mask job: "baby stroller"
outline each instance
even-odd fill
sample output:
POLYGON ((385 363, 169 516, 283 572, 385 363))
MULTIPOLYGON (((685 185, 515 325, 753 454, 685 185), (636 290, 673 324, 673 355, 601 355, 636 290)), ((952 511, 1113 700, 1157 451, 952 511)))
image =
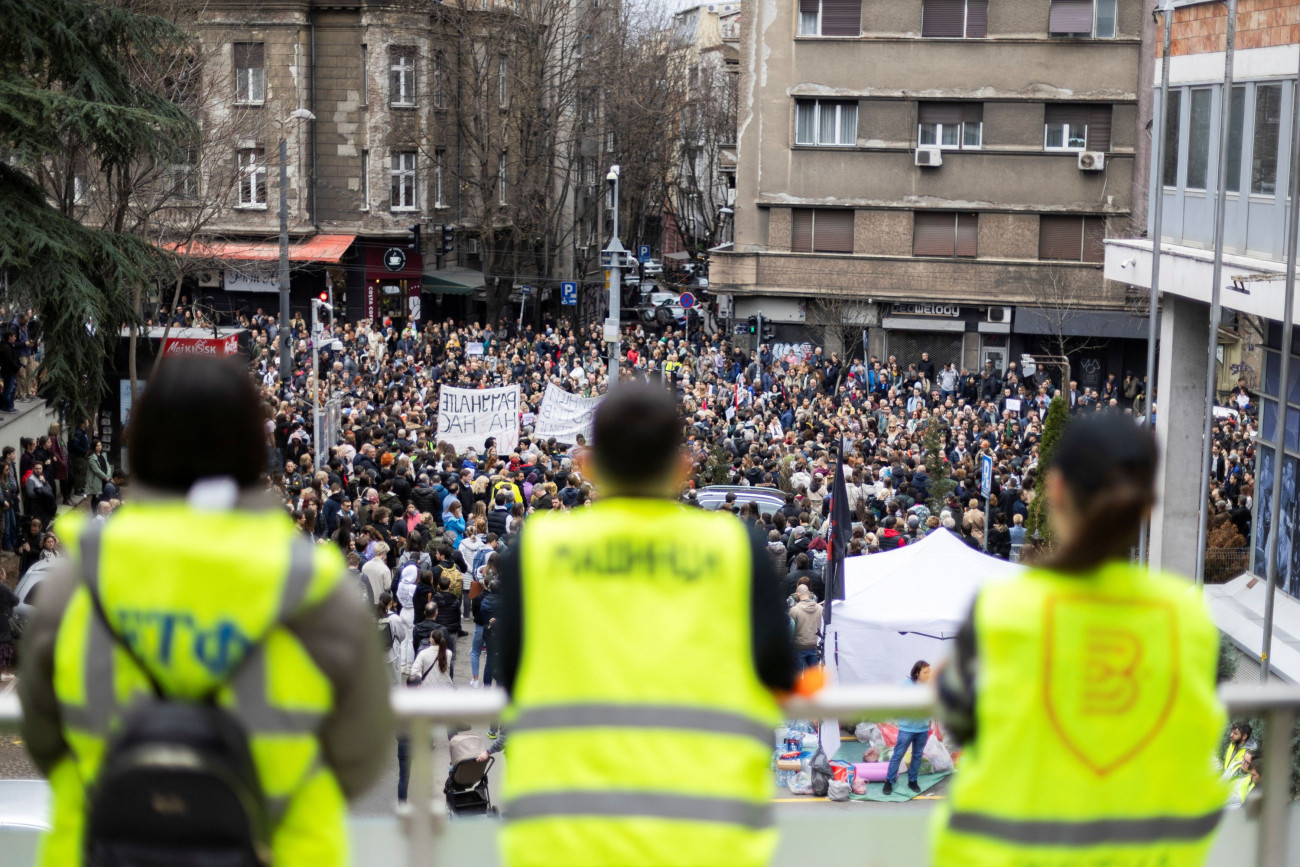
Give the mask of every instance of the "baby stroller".
POLYGON ((443 789, 449 813, 453 815, 496 815, 498 811, 492 806, 487 774, 495 759, 490 756, 486 762, 480 762, 476 759, 487 748, 484 739, 481 735, 471 732, 463 732, 451 737, 449 744, 451 769, 443 789))

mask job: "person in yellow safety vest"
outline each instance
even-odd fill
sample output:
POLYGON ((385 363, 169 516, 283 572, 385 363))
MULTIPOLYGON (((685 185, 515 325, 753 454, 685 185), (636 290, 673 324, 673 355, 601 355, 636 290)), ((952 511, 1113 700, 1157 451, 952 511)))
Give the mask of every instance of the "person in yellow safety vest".
POLYGON ((182 708, 213 701, 242 727, 265 803, 267 854, 278 867, 317 867, 347 864, 346 800, 363 792, 382 773, 392 735, 386 676, 372 621, 365 613, 336 550, 301 537, 279 505, 258 492, 265 484, 265 408, 244 368, 212 360, 173 357, 158 369, 135 405, 127 442, 135 492, 107 523, 92 523, 76 512, 59 519, 59 532, 69 549, 43 587, 36 617, 24 645, 19 692, 24 712, 22 730, 28 752, 52 785, 52 832, 43 839, 41 863, 50 867, 80 864, 91 837, 88 824, 104 759, 133 709, 154 699, 182 708))
POLYGON ((527 517, 519 542, 501 559, 501 609, 497 616, 496 675, 514 700, 504 720, 509 731, 502 850, 506 867, 678 867, 726 865, 760 867, 770 860, 776 840, 769 801, 774 785, 770 767, 774 728, 782 719, 773 693, 791 689, 796 673, 788 619, 764 545, 730 514, 697 510, 674 501, 685 466, 679 451, 683 428, 671 393, 643 383, 623 383, 596 409, 590 467, 602 498, 590 508, 527 517))
POLYGON ((1226 717, 1215 691, 1219 638, 1200 597, 1184 579, 1129 565, 1129 551, 1152 504, 1156 449, 1150 430, 1123 416, 1107 415, 1070 421, 1045 470, 1054 548, 1045 562, 1012 580, 984 585, 937 681, 944 721, 967 747, 947 801, 936 817, 932 856, 936 867, 993 867, 997 865, 1148 867, 1198 867, 1205 862, 1227 792, 1210 760, 1226 717))
MULTIPOLYGON (((490 495, 494 502, 498 493, 504 491, 512 498, 514 503, 523 503, 524 501, 521 485, 516 483, 509 475, 504 475, 502 479, 494 484, 490 495)), ((522 482, 522 472, 517 477, 520 482, 522 482)))
POLYGON ((1243 757, 1242 767, 1243 773, 1232 781, 1226 807, 1230 809, 1235 809, 1244 805, 1250 794, 1258 784, 1261 774, 1258 751, 1248 751, 1243 757))
POLYGON ((1222 761, 1223 777, 1229 779, 1243 772, 1242 759, 1246 752, 1257 748, 1257 743, 1253 737, 1252 727, 1246 721, 1237 721, 1232 724, 1222 761))

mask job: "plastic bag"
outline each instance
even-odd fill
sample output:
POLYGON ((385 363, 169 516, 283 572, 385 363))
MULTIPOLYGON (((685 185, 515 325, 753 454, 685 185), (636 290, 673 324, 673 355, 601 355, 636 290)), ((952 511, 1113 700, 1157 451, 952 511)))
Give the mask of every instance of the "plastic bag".
POLYGON ((928 760, 932 772, 939 773, 953 771, 953 762, 950 752, 944 743, 936 738, 930 738, 927 742, 923 751, 924 759, 928 760))
POLYGON ((879 728, 882 736, 884 740, 884 744, 892 747, 897 743, 898 733, 898 726, 886 723, 880 723, 879 728))
POLYGON ((800 772, 790 779, 788 784, 788 788, 791 793, 797 795, 809 795, 813 794, 812 782, 810 774, 806 772, 800 772))
POLYGON ((855 778, 852 784, 852 792, 856 795, 866 795, 868 782, 865 778, 856 777, 855 778))
POLYGON ((859 723, 855 729, 855 735, 858 741, 868 744, 874 747, 885 747, 885 741, 878 726, 874 723, 859 723))
POLYGON ((833 771, 824 750, 819 747, 810 763, 811 785, 813 794, 820 797, 826 795, 829 784, 833 777, 833 771))
POLYGON ((836 780, 832 780, 828 786, 827 797, 832 801, 847 801, 852 791, 852 786, 848 781, 836 780))
POLYGON ((874 746, 872 746, 863 752, 862 762, 867 763, 877 762, 881 760, 881 748, 874 746))

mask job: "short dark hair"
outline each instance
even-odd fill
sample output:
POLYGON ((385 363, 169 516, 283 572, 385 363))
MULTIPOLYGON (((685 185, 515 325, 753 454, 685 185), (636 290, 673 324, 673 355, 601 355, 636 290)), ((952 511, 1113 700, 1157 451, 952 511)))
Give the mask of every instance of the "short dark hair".
POLYGON ((596 410, 593 430, 595 463, 599 472, 613 483, 632 486, 658 479, 670 473, 680 443, 682 430, 675 401, 666 389, 639 383, 625 383, 615 388, 596 410))
POLYGON ((228 361, 200 358, 169 358, 155 371, 135 405, 127 433, 128 455, 134 476, 144 484, 166 491, 186 491, 201 477, 232 477, 242 489, 255 485, 265 469, 266 455, 263 405, 246 371, 228 361))

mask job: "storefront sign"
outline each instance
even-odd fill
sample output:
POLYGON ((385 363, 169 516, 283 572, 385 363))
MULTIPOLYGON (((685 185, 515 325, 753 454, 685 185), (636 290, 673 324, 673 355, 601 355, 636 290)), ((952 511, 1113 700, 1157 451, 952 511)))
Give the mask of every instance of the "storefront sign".
POLYGON ((367 283, 365 286, 365 318, 373 323, 377 321, 378 311, 378 286, 374 283, 367 283))
POLYGON ((932 303, 893 303, 891 315, 900 316, 925 316, 955 318, 961 318, 961 306, 952 304, 932 303))
POLYGON ((451 444, 460 453, 471 447, 482 450, 488 437, 495 437, 497 454, 508 454, 517 447, 519 438, 520 388, 517 384, 505 387, 488 389, 463 389, 446 386, 440 388, 437 433, 437 440, 451 444))
POLYGON ((233 334, 224 338, 169 338, 163 350, 163 356, 186 356, 229 357, 237 354, 239 350, 238 335, 233 334))
POLYGON ((265 293, 275 293, 279 291, 279 282, 278 277, 274 271, 261 271, 241 272, 230 269, 225 269, 223 282, 225 291, 230 292, 265 293))
POLYGON ((407 261, 406 252, 400 248, 396 247, 392 247, 387 249, 383 255, 383 264, 386 270, 393 272, 399 272, 405 269, 407 261))

